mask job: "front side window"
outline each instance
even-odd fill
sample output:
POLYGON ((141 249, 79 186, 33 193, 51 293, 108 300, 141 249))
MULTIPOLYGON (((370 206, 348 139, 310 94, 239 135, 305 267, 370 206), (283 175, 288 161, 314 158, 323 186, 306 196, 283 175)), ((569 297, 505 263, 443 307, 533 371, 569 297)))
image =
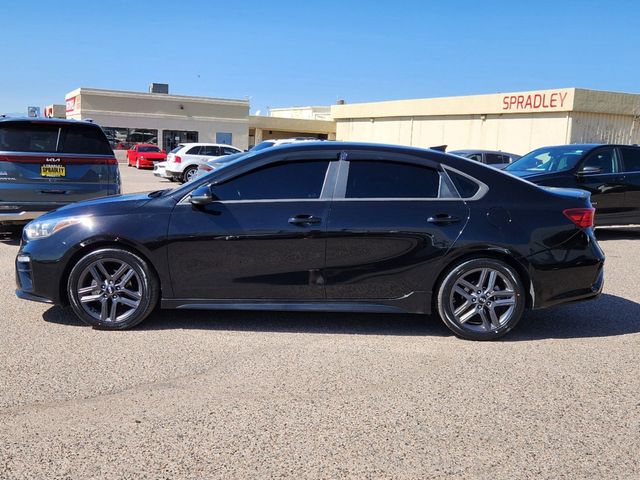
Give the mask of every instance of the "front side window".
POLYGON ((350 161, 345 198, 438 198, 440 185, 440 175, 438 171, 432 168, 413 164, 384 161, 358 161, 350 161))
POLYGON ((212 193, 220 201, 242 200, 307 199, 318 199, 321 194, 327 169, 329 164, 329 160, 318 160, 314 161, 298 161, 275 164, 262 167, 218 185, 212 186, 212 193))
POLYGON ((640 171, 640 148, 626 147, 621 147, 620 150, 623 158, 624 166, 624 170, 627 172, 636 172, 640 171))
POLYGON ((613 148, 607 148, 603 149, 600 149, 590 154, 586 159, 581 168, 590 167, 599 169, 599 173, 612 173, 616 172, 616 160, 613 148))
POLYGON ((222 147, 223 153, 221 154, 226 155, 232 155, 237 154, 242 152, 239 150, 228 147, 222 147))
POLYGON ((206 146, 202 146, 200 151, 200 155, 211 156, 220 156, 220 148, 216 146, 212 146, 208 145, 206 146))

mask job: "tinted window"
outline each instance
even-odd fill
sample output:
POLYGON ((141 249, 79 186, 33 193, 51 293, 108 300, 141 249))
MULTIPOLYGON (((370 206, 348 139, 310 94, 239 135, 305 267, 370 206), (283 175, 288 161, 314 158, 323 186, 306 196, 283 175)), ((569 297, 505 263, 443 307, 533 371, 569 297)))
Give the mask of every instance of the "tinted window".
POLYGON ((174 154, 181 150, 183 147, 184 149, 184 145, 178 145, 169 152, 174 154))
POLYGON ((266 166, 224 183, 213 187, 213 193, 220 200, 252 200, 285 199, 314 199, 320 197, 329 161, 311 161, 289 162, 266 166))
POLYGON ((71 125, 62 128, 61 143, 58 150, 62 153, 81 154, 113 155, 113 153, 105 135, 100 128, 81 125, 71 125))
POLYGON ((200 151, 200 155, 213 156, 219 156, 221 155, 220 150, 220 148, 216 146, 202 146, 200 151))
POLYGON ((640 148, 623 147, 619 149, 621 151, 624 163, 624 169, 629 172, 636 171, 640 171, 640 148))
POLYGON ((500 164, 509 163, 509 157, 503 155, 497 154, 492 154, 488 153, 486 154, 485 155, 486 163, 491 165, 496 164, 500 164))
POLYGON ((469 198, 474 196, 478 191, 480 187, 477 183, 466 177, 458 174, 454 172, 448 171, 449 176, 453 182, 461 198, 469 198))
POLYGON ((235 154, 240 153, 240 151, 232 148, 227 147, 223 147, 222 149, 223 151, 223 155, 231 155, 235 154))
POLYGON ((346 198, 437 198, 439 189, 440 177, 438 172, 431 168, 410 164, 379 161, 350 161, 349 172, 347 183, 346 198))
POLYGON ((9 124, 0 125, 0 151, 29 152, 56 152, 58 139, 59 127, 54 125, 41 125, 25 123, 19 124, 9 124))
POLYGON ((470 154, 466 157, 468 158, 475 161, 481 162, 482 160, 482 155, 480 154, 470 154))
POLYGON ((593 167, 600 168, 601 173, 614 173, 616 170, 614 150, 613 148, 607 148, 605 149, 600 149, 590 154, 582 165, 582 168, 587 167, 593 167))
POLYGON ((200 146, 196 146, 194 147, 193 147, 186 152, 186 154, 195 155, 196 155, 200 154, 201 148, 200 146))

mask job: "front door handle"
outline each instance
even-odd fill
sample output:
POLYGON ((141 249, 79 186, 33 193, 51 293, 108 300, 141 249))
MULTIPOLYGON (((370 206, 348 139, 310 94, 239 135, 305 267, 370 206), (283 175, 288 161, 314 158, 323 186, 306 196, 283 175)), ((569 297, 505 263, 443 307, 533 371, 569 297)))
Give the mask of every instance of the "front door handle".
POLYGON ((438 214, 428 218, 427 222, 437 225, 443 225, 455 223, 459 222, 461 218, 447 214, 438 214))
POLYGON ((288 219, 288 223, 295 225, 302 225, 302 226, 306 225, 317 224, 321 222, 321 218, 312 215, 300 214, 301 215, 296 215, 288 219))

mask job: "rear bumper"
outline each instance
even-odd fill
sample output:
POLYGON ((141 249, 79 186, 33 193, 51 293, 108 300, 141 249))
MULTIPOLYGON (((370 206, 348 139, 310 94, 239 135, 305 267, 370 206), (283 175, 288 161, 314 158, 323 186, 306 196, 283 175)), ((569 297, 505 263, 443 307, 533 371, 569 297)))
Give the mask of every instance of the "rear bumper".
POLYGON ((182 176, 182 172, 177 172, 169 170, 165 170, 165 176, 168 178, 172 178, 177 180, 181 180, 182 176))
POLYGON ((572 239, 571 245, 566 245, 559 249, 553 249, 541 252, 528 258, 530 273, 534 291, 533 308, 538 309, 571 302, 593 299, 601 294, 604 284, 604 269, 605 257, 592 232, 586 232, 572 239))

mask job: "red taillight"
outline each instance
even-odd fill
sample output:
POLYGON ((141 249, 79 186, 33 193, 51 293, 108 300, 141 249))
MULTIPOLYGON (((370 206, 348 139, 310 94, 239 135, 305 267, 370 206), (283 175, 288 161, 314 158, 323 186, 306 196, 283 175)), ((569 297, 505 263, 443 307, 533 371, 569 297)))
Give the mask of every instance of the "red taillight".
POLYGON ((174 159, 174 163, 181 163, 181 157, 179 156, 175 156, 174 159))
POLYGON ((563 214, 573 222, 577 227, 582 228, 589 228, 594 226, 594 222, 595 208, 573 208, 571 209, 567 209, 563 211, 563 214))

